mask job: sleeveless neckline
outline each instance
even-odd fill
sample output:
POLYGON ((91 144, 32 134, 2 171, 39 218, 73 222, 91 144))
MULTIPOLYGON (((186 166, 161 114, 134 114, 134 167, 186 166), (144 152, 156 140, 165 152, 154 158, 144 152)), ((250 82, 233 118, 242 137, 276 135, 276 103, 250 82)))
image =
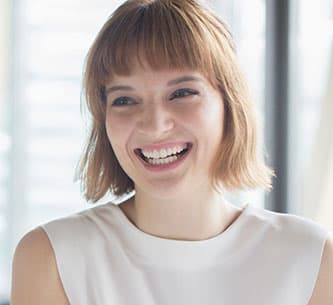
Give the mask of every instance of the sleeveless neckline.
POLYGON ((229 305, 252 304, 308 304, 317 278, 325 242, 329 232, 326 228, 302 217, 274 212, 255 206, 246 206, 229 227, 216 237, 201 241, 184 241, 159 238, 142 232, 135 227, 118 206, 110 202, 60 218, 55 219, 41 225, 47 235, 53 249, 61 281, 70 304, 90 305, 115 304, 131 305, 140 302, 148 305, 161 303, 198 305, 205 304, 215 305, 223 303, 229 305), (73 274, 79 274, 81 281, 73 281, 73 274))
POLYGON ((219 234, 213 237, 208 239, 191 241, 183 240, 168 239, 152 235, 142 231, 131 222, 117 204, 110 203, 112 209, 115 213, 119 231, 126 240, 132 244, 130 254, 136 256, 136 259, 143 263, 157 265, 172 266, 176 266, 184 268, 195 268, 212 263, 215 261, 217 255, 224 254, 225 259, 230 256, 227 254, 233 255, 235 250, 237 250, 237 245, 241 242, 239 239, 242 232, 244 232, 248 218, 247 216, 252 207, 248 202, 244 205, 240 214, 229 227, 219 234))

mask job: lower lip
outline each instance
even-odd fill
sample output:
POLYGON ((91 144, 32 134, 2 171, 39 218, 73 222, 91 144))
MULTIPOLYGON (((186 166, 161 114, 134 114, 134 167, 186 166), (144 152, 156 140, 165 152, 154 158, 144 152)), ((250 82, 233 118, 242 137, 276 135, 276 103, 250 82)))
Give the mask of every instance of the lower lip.
POLYGON ((145 162, 141 157, 137 156, 146 169, 147 169, 154 172, 158 172, 170 170, 175 168, 179 166, 187 157, 191 151, 192 149, 192 147, 190 147, 186 153, 182 155, 175 161, 167 164, 163 164, 155 165, 145 162))

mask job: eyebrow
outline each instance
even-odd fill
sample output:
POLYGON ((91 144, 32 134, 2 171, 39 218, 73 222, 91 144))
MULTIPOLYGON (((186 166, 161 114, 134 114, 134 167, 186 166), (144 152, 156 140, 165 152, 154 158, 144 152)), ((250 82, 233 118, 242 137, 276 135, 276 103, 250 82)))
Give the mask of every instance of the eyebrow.
MULTIPOLYGON (((176 85, 183 82, 193 81, 197 81, 202 82, 202 80, 201 78, 196 76, 191 76, 187 75, 169 81, 167 84, 167 86, 171 86, 176 85)), ((112 92, 117 91, 134 91, 134 88, 129 86, 117 85, 118 86, 114 86, 107 88, 106 89, 105 94, 107 95, 112 92)))
POLYGON ((106 88, 105 94, 107 95, 112 92, 117 91, 133 91, 135 90, 131 87, 129 86, 125 86, 119 85, 118 86, 114 86, 112 87, 106 88))
POLYGON ((183 82, 192 81, 201 81, 203 80, 199 77, 195 76, 184 76, 177 78, 169 81, 167 84, 169 86, 175 85, 183 82))

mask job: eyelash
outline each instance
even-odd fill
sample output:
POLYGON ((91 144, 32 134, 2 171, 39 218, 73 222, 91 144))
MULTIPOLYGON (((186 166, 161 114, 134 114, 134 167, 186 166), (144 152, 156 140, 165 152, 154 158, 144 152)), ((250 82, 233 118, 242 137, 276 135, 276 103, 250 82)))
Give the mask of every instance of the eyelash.
POLYGON ((127 100, 132 100, 128 97, 124 96, 117 98, 112 102, 112 106, 120 107, 122 106, 126 106, 129 104, 116 104, 116 102, 125 100, 129 101, 127 100))
POLYGON ((199 93, 199 92, 193 89, 185 88, 181 89, 179 89, 174 92, 171 96, 170 100, 172 100, 176 98, 181 98, 193 95, 198 95, 199 93), (182 94, 186 93, 186 95, 184 95, 182 94), (183 96, 178 96, 181 94, 183 96))
MULTIPOLYGON (((192 95, 197 95, 200 93, 197 91, 192 89, 186 88, 182 88, 184 89, 179 89, 172 93, 171 97, 170 95, 170 100, 173 100, 179 98, 185 98, 192 95)), ((117 98, 112 102, 112 106, 119 107, 131 105, 134 105, 132 104, 127 104, 129 103, 123 104, 117 104, 117 102, 126 100, 127 102, 132 100, 133 101, 132 99, 126 96, 122 96, 122 97, 117 98)))

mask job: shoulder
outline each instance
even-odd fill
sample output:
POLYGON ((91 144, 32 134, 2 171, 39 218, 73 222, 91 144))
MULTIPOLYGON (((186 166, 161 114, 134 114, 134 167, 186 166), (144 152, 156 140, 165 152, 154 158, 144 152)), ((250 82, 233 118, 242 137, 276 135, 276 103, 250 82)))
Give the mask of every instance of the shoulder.
POLYGON ((41 304, 58 304, 69 305, 68 301, 63 288, 57 268, 55 256, 50 242, 47 235, 42 228, 38 227, 24 235, 19 242, 16 247, 13 259, 12 270, 11 304, 14 305, 32 304, 36 305, 41 304))
POLYGON ((68 236, 68 229, 72 232, 76 232, 85 231, 87 234, 97 226, 104 224, 106 222, 110 221, 110 215, 112 215, 113 205, 108 203, 95 206, 96 207, 87 208, 65 216, 51 220, 41 225, 46 232, 47 233, 52 232, 60 234, 66 233, 64 234, 68 236))
POLYGON ((252 213, 258 223, 264 224, 267 229, 270 229, 283 237, 287 237, 306 240, 308 245, 309 237, 320 242, 321 244, 327 233, 327 229, 323 226, 316 222, 310 219, 301 216, 288 213, 284 213, 276 212, 265 209, 256 208, 252 209, 252 213))
POLYGON ((333 232, 330 232, 324 246, 320 267, 317 279, 313 293, 309 303, 309 305, 328 305, 333 304, 333 291, 332 287, 333 277, 333 232))
MULTIPOLYGON (((282 243, 278 246, 285 244, 289 251, 291 245, 295 245, 295 250, 299 250, 301 251, 309 247, 316 247, 316 249, 320 250, 320 255, 327 235, 327 228, 310 219, 297 215, 277 212, 262 208, 258 208, 252 207, 248 213, 252 217, 248 217, 249 221, 249 225, 258 227, 259 229, 269 233, 271 238, 282 243)), ((267 237, 266 233, 263 237, 267 237)))
MULTIPOLYGON (((285 214, 273 212, 266 212, 265 215, 268 215, 270 225, 274 228, 273 232, 282 238, 280 240, 284 246, 282 249, 287 249, 288 256, 300 258, 297 261, 297 265, 302 272, 303 276, 302 283, 309 293, 307 300, 309 305, 329 305, 333 304, 333 291, 332 287, 333 277, 333 232, 329 232, 326 227, 310 219, 301 216, 290 214, 285 214)), ((283 250, 278 254, 283 256, 283 250)))

